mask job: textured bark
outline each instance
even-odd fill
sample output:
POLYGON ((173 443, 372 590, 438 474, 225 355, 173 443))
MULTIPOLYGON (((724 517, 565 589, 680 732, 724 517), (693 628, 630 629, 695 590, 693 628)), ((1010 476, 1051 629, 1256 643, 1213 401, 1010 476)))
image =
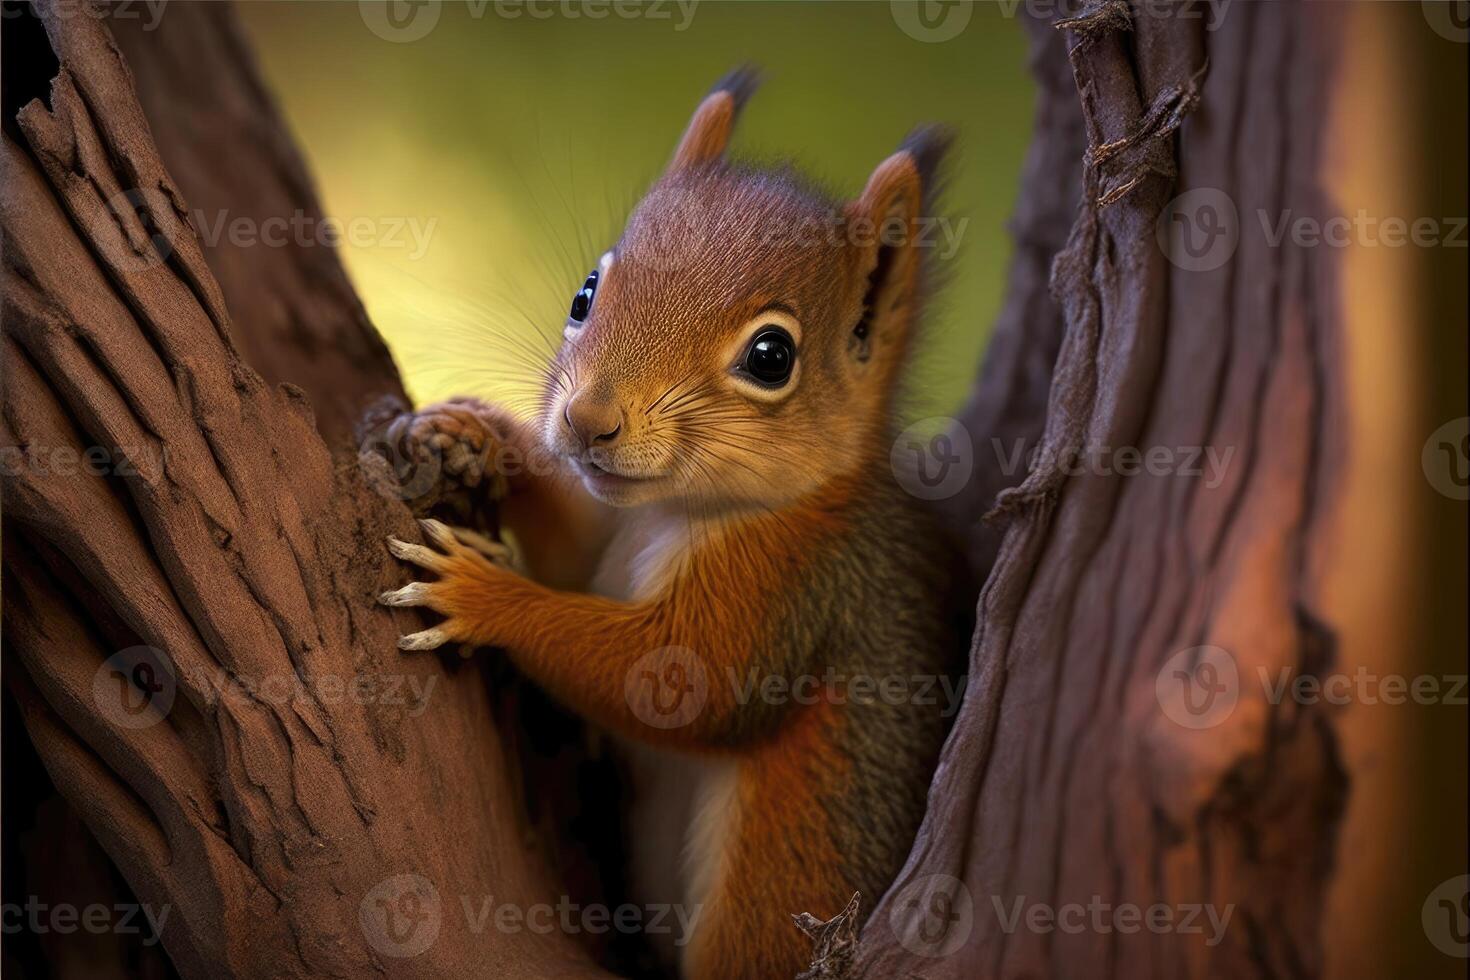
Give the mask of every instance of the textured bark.
MULTIPOLYGON (((142 20, 112 21, 118 45, 130 67, 140 103, 163 162, 190 208, 211 218, 223 213, 259 224, 271 216, 320 215, 321 209, 297 148, 281 121, 228 3, 186 3, 170 9, 155 31, 142 31, 142 20)), ((364 407, 384 397, 403 398, 400 382, 388 351, 366 316, 331 246, 293 244, 288 247, 241 246, 224 237, 207 245, 205 257, 227 303, 242 359, 271 383, 289 382, 304 390, 324 439, 333 446, 351 437, 363 416, 364 407)))
MULTIPOLYGON (((1209 272, 1171 266, 1155 238, 1156 223, 1171 194, 1200 186, 1224 190, 1243 214, 1326 214, 1317 153, 1330 108, 1336 32, 1332 5, 1240 4, 1207 36, 1199 19, 1133 14, 1126 3, 1102 0, 1035 38, 1041 90, 1037 145, 1054 149, 1076 141, 1076 119, 1086 127, 1086 168, 1065 200, 1082 202, 1050 279, 1065 320, 1036 467, 998 500, 1005 534, 979 602, 969 693, 931 789, 931 808, 908 865, 866 927, 855 976, 1309 976, 1321 973, 1322 907, 1347 783, 1326 709, 1269 704, 1251 687, 1219 727, 1191 731, 1161 713, 1155 677, 1174 652, 1211 643, 1231 651, 1243 676, 1286 666, 1310 674, 1332 663, 1334 638, 1320 617, 1311 556, 1327 543, 1319 515, 1335 483, 1337 414, 1341 409, 1332 257, 1327 249, 1267 248, 1259 236, 1243 236, 1234 259, 1209 272), (1096 896, 1110 903, 1233 906, 1233 919, 1218 947, 1177 931, 1005 927, 1015 905, 1089 906, 1096 896), (1228 446, 1235 455, 1219 487, 1174 475, 1121 476, 1062 465, 1093 448, 1228 446), (1068 94, 1054 80, 1063 43, 1076 84, 1068 94)), ((1017 381, 1015 367, 1053 344, 1039 268, 1056 234, 1035 200, 1071 178, 1072 169, 1037 150, 1026 171, 1020 237, 1041 247, 1019 252, 1003 331, 965 420, 982 451, 996 430, 1023 431, 1038 418, 1037 383, 1017 381)))
MULTIPOLYGON (((63 7, 39 6, 60 69, 45 102, 30 102, 6 131, 0 223, 5 235, 4 445, 14 447, 6 480, 5 623, 9 682, 46 769, 145 903, 173 910, 162 941, 185 976, 594 975, 570 938, 472 928, 459 901, 555 902, 526 846, 480 672, 398 654, 395 637, 414 623, 375 606, 374 595, 400 577, 381 544, 386 533, 412 534, 407 508, 368 489, 345 433, 370 396, 401 392, 389 361, 329 249, 215 249, 207 258, 187 225, 187 200, 160 159, 126 64, 105 23, 63 7), (92 683, 112 652, 142 643, 168 652, 178 689, 167 719, 135 730, 98 706, 92 683), (402 874, 421 875, 437 894, 439 937, 419 957, 394 957, 394 943, 359 923, 378 898, 397 899, 402 874), (359 678, 385 685, 409 680, 432 698, 420 714, 390 696, 347 698, 335 685, 359 678), (92 445, 129 460, 104 476, 56 462, 92 445), (242 348, 267 368, 268 380, 246 363, 242 348)), ((316 207, 303 171, 244 54, 226 8, 203 4, 172 7, 160 33, 134 50, 162 134, 199 201, 260 217, 316 207)))

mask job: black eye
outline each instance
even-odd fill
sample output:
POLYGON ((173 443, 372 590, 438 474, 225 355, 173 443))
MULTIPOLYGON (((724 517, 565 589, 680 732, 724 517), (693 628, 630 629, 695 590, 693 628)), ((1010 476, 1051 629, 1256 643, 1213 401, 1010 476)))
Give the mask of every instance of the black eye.
POLYGON ((789 334, 779 327, 768 326, 761 329, 752 342, 747 352, 742 366, 745 372, 762 384, 773 387, 780 387, 789 379, 794 365, 795 355, 794 344, 789 334))
POLYGON ((570 318, 579 323, 584 321, 589 313, 598 282, 599 274, 595 269, 589 274, 582 287, 573 297, 570 310, 570 318))

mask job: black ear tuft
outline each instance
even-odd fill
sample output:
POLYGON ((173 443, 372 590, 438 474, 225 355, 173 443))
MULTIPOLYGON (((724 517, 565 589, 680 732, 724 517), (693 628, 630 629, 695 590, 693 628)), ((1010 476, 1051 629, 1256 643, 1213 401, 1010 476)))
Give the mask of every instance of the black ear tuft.
POLYGON ((735 112, 737 117, 747 101, 752 96, 762 80, 758 67, 750 63, 746 63, 735 68, 722 77, 712 88, 708 94, 712 95, 723 92, 729 93, 733 99, 735 112))
POLYGON ((742 66, 725 76, 701 101, 691 118, 671 161, 671 172, 712 165, 724 157, 742 107, 757 86, 758 74, 752 66, 742 66))
POLYGON ((923 202, 921 209, 923 213, 929 213, 943 185, 946 159, 955 142, 955 134, 951 128, 938 124, 927 124, 913 129, 900 146, 900 151, 909 154, 913 161, 919 177, 923 202))

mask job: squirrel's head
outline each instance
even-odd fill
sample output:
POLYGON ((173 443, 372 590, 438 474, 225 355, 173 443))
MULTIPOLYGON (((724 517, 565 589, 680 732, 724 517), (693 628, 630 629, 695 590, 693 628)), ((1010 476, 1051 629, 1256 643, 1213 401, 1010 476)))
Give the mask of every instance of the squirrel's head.
POLYGON ((727 162, 724 154, 739 110, 755 85, 752 73, 740 70, 723 81, 699 104, 668 169, 635 209, 619 242, 602 257, 573 298, 562 345, 544 404, 544 438, 552 449, 573 461, 590 493, 609 504, 630 505, 675 497, 709 509, 780 506, 864 466, 887 464, 886 432, 894 388, 909 345, 921 285, 920 214, 947 138, 937 130, 920 130, 875 169, 859 197, 842 205, 829 201, 788 174, 749 170, 727 162))

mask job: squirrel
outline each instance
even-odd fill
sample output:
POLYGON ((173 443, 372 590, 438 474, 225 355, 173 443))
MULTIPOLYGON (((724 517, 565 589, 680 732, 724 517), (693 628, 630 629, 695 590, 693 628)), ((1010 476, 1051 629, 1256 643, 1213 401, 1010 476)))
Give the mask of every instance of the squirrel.
POLYGON ((589 722, 639 749, 632 838, 634 886, 697 910, 697 921, 678 953, 680 975, 693 980, 793 977, 811 961, 811 944, 791 922, 795 912, 835 917, 856 893, 871 907, 899 873, 919 826, 949 714, 932 698, 884 695, 882 685, 956 676, 963 647, 955 553, 919 502, 900 488, 891 462, 896 397, 926 289, 925 263, 913 233, 950 139, 940 128, 920 128, 874 170, 859 198, 837 205, 791 172, 753 169, 725 159, 733 127, 757 79, 744 68, 724 78, 698 105, 667 169, 632 213, 622 236, 577 290, 534 422, 472 399, 457 399, 404 416, 394 438, 444 450, 447 472, 477 480, 506 458, 555 464, 507 467, 498 519, 514 547, 435 521, 422 521, 428 545, 389 539, 392 555, 436 574, 379 597, 388 606, 427 606, 444 620, 399 642, 408 651, 454 644, 500 648, 536 683, 589 722))

